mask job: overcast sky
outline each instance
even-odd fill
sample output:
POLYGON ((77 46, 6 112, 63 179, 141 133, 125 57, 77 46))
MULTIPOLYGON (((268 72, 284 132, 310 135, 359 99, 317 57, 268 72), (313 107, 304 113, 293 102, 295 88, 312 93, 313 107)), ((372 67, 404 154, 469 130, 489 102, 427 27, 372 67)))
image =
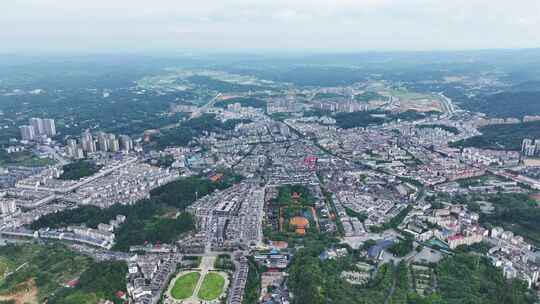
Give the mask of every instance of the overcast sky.
POLYGON ((170 51, 200 49, 219 51, 236 50, 313 50, 336 51, 391 50, 417 50, 515 48, 540 47, 540 0, 189 0, 1 0, 0 8, 0 52, 77 51, 170 51))

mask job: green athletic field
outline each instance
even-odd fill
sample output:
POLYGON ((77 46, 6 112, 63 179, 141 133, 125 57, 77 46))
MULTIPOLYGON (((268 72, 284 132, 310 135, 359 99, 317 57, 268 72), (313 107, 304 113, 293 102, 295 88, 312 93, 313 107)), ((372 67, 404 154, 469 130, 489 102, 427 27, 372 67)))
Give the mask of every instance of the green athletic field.
POLYGON ((198 298, 208 301, 216 299, 222 294, 224 285, 225 284, 225 280, 222 275, 215 273, 208 273, 204 278, 204 279, 198 294, 198 298))
POLYGON ((191 297, 193 293, 199 279, 201 275, 197 272, 192 272, 183 275, 176 279, 173 287, 171 291, 171 296, 175 299, 179 300, 184 299, 191 297))

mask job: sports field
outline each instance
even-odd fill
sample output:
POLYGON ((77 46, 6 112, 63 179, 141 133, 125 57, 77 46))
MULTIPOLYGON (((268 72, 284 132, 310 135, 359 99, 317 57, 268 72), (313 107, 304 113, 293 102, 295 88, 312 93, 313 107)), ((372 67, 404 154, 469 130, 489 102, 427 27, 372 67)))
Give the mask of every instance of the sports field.
POLYGON ((198 298, 206 301, 210 301, 218 298, 222 294, 225 282, 225 280, 223 276, 219 274, 210 272, 205 276, 198 294, 198 298))
POLYGON ((176 279, 173 287, 171 291, 171 296, 175 299, 179 300, 188 298, 192 296, 195 288, 200 277, 200 274, 197 272, 192 272, 183 275, 176 279))

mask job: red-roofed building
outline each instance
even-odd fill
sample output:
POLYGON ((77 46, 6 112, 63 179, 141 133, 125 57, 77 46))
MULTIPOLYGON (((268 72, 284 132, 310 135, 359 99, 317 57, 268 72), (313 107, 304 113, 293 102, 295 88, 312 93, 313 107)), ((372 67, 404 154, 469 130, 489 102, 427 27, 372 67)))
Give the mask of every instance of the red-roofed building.
POLYGON ((117 291, 115 294, 116 297, 122 299, 126 299, 126 293, 122 291, 117 291))
POLYGON ((210 179, 211 181, 215 183, 216 182, 217 182, 222 179, 223 175, 224 174, 218 173, 216 174, 211 176, 210 179))
POLYGON ((78 285, 79 281, 78 279, 73 279, 71 280, 67 282, 66 281, 65 287, 70 288, 74 288, 78 285))
POLYGON ((452 236, 448 237, 448 244, 450 248, 450 249, 454 249, 458 247, 458 246, 465 245, 469 246, 473 244, 481 242, 483 239, 483 232, 479 233, 467 231, 466 235, 459 234, 452 236))

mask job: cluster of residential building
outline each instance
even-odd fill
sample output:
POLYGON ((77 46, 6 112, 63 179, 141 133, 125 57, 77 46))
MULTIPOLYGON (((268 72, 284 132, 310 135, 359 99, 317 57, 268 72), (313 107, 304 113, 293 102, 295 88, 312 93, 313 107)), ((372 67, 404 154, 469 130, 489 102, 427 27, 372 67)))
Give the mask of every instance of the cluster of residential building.
POLYGON ((531 287, 538 282, 540 265, 540 256, 531 244, 527 243, 524 238, 500 227, 494 227, 490 231, 479 224, 479 214, 470 211, 463 205, 449 205, 441 209, 433 209, 430 204, 416 205, 399 227, 405 231, 415 236, 416 240, 430 246, 434 245, 443 250, 445 246, 450 249, 455 249, 460 246, 468 246, 484 242, 491 247, 487 255, 495 266, 502 268, 505 277, 522 279, 531 287))
POLYGON ((267 104, 266 111, 269 114, 289 112, 297 112, 301 110, 302 108, 302 104, 295 102, 294 98, 288 97, 286 98, 280 98, 268 100, 267 104))
POLYGON ((16 200, 9 198, 6 197, 7 192, 3 191, 1 192, 0 193, 0 216, 3 216, 2 217, 11 215, 15 214, 18 210, 16 203, 16 200))
POLYGON ((60 229, 52 229, 46 228, 35 231, 29 229, 21 226, 17 227, 5 227, 0 230, 0 234, 4 237, 26 237, 49 240, 57 240, 66 242, 70 242, 98 247, 105 249, 111 249, 114 245, 115 234, 113 233, 114 229, 124 222, 126 218, 122 215, 117 215, 116 219, 111 220, 109 224, 100 223, 96 229, 82 226, 73 226, 60 229))
POLYGON ((206 246, 214 250, 229 248, 257 246, 262 243, 262 220, 265 189, 259 186, 256 182, 243 182, 223 191, 217 191, 210 195, 201 198, 187 209, 197 217, 197 224, 200 231, 204 232, 206 246))
POLYGON ((134 149, 133 139, 126 135, 115 136, 117 135, 111 133, 99 132, 94 135, 90 131, 85 131, 81 136, 78 141, 75 139, 68 139, 66 145, 65 152, 69 157, 77 159, 82 159, 98 151, 115 153, 120 152, 128 153, 134 149))
POLYGON ((126 219, 120 215, 114 220, 107 224, 101 224, 95 229, 84 227, 67 227, 60 229, 44 229, 37 231, 32 231, 26 228, 33 222, 46 215, 86 204, 90 204, 103 208, 116 204, 128 204, 147 197, 152 189, 179 178, 178 171, 148 165, 136 157, 131 156, 127 157, 122 156, 115 158, 104 158, 100 160, 103 168, 95 174, 77 181, 59 179, 63 169, 59 166, 54 166, 29 172, 19 180, 0 191, 0 232, 3 236, 12 237, 20 236, 56 240, 88 245, 106 249, 110 249, 114 244, 114 230, 126 219))
POLYGON ((44 136, 45 137, 53 137, 57 134, 56 132, 56 128, 54 119, 50 119, 48 118, 44 119, 40 118, 29 118, 29 125, 24 125, 19 127, 21 134, 21 139, 28 141, 32 141, 36 140, 40 137, 44 136))
POLYGON ((251 119, 255 120, 257 118, 261 117, 263 113, 263 109, 255 108, 247 106, 243 106, 239 103, 228 104, 226 110, 218 113, 218 117, 224 119, 251 119))
POLYGON ((325 111, 334 112, 343 112, 348 113, 368 110, 368 105, 365 103, 354 102, 349 100, 340 100, 336 101, 331 101, 317 102, 313 104, 314 108, 325 111))
POLYGON ((415 167, 410 166, 393 168, 395 173, 401 176, 415 179, 421 182, 422 184, 430 186, 445 182, 481 176, 486 173, 486 169, 476 167, 462 163, 459 158, 451 157, 445 157, 431 153, 423 153, 422 149, 408 149, 418 159, 423 158, 422 164, 415 167))
POLYGON ((455 139, 456 136, 457 135, 440 127, 432 125, 424 125, 424 128, 422 124, 414 125, 411 124, 398 128, 402 135, 408 139, 411 143, 417 145, 435 145, 439 146, 447 143, 450 141, 455 139))
POLYGON ((457 194, 468 194, 472 193, 485 194, 495 194, 499 192, 512 193, 525 193, 527 190, 518 183, 518 182, 510 180, 500 180, 494 177, 492 178, 488 178, 485 180, 472 180, 472 182, 476 184, 462 186, 459 182, 455 182, 440 184, 433 189, 454 195, 457 194))
POLYGON ((462 245, 472 245, 480 242, 488 235, 488 231, 480 226, 478 222, 479 218, 478 213, 468 211, 465 205, 450 205, 441 209, 433 209, 429 203, 415 206, 400 225, 401 228, 415 236, 418 241, 426 242, 434 238, 447 243, 449 249, 454 249, 462 245))
MULTIPOLYGON (((478 134, 473 123, 467 122, 458 122, 447 120, 437 121, 427 118, 419 122, 395 122, 384 125, 364 128, 342 129, 329 125, 324 125, 313 119, 299 118, 285 120, 287 124, 302 134, 316 139, 321 146, 337 155, 359 163, 365 164, 373 168, 382 169, 395 175, 415 179, 426 185, 433 185, 447 181, 485 174, 485 166, 476 167, 473 162, 480 158, 473 155, 471 164, 463 163, 460 150, 448 148, 450 142, 458 140, 478 134), (457 134, 438 127, 433 123, 445 124, 459 131, 457 134), (426 123, 426 127, 421 126, 426 123)), ((513 153, 507 154, 483 153, 496 158, 499 163, 510 164, 518 159, 513 153)), ((465 157, 467 157, 471 151, 465 151, 465 157)))
MULTIPOLYGON (((3 216, 0 222, 0 227, 19 227, 30 224, 34 221, 37 220, 43 216, 60 211, 73 207, 73 203, 68 202, 52 197, 51 200, 47 199, 47 202, 20 212, 16 212, 6 216, 3 216)), ((19 205, 19 201, 16 201, 16 205, 19 205)))
POLYGON ((154 254, 136 254, 130 257, 128 261, 128 282, 127 289, 131 302, 135 304, 154 304, 158 303, 164 290, 167 286, 172 275, 176 272, 177 266, 181 259, 181 256, 173 252, 174 253, 154 254))
POLYGON ((484 166, 514 166, 518 165, 520 160, 520 156, 519 152, 515 151, 496 150, 482 149, 468 147, 463 149, 461 153, 461 159, 468 163, 475 165, 484 166))
POLYGON ((17 182, 24 179, 29 177, 42 171, 46 168, 42 167, 35 167, 13 166, 7 166, 4 168, 0 168, 0 189, 5 188, 14 187, 17 182))
POLYGON ((524 138, 522 142, 522 146, 521 151, 524 156, 530 157, 539 156, 540 154, 540 139, 536 139, 524 138))
POLYGON ((335 171, 331 174, 325 176, 326 183, 333 194, 332 199, 337 213, 344 229, 346 236, 356 236, 363 235, 372 226, 381 226, 388 222, 406 208, 408 203, 412 202, 418 193, 416 186, 402 182, 389 175, 363 170, 350 170, 348 171, 335 171), (359 216, 365 217, 361 222, 359 216))
POLYGON ((488 240, 493 247, 488 251, 488 256, 495 266, 502 268, 504 276, 510 279, 517 278, 526 282, 529 288, 535 286, 538 281, 540 273, 540 253, 535 250, 531 244, 527 243, 523 237, 515 234, 510 231, 506 231, 500 227, 493 227, 488 240))
POLYGON ((242 304, 244 299, 245 289, 247 282, 249 270, 249 266, 247 257, 242 252, 238 251, 233 254, 233 262, 235 266, 235 270, 233 274, 230 286, 226 303, 229 304, 242 304))
POLYGON ((94 205, 103 208, 109 207, 114 204, 131 204, 141 199, 149 197, 150 191, 155 188, 179 178, 178 171, 153 166, 139 162, 132 162, 100 178, 80 186, 72 193, 66 194, 66 199, 84 205, 94 205))

